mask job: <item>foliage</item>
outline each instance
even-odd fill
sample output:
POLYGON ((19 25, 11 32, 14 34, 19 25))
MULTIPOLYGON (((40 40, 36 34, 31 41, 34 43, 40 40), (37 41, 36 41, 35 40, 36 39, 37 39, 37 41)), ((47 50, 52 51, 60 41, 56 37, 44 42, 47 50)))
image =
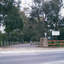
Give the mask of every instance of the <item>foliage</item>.
POLYGON ((17 41, 22 42, 23 40, 24 33, 18 30, 14 31, 13 31, 11 35, 11 41, 17 41))
POLYGON ((46 1, 42 0, 44 1, 40 0, 34 0, 34 2, 32 6, 31 5, 32 10, 30 14, 30 17, 26 17, 24 11, 19 11, 20 6, 19 8, 20 1, 16 2, 15 0, 4 0, 0 1, 4 4, 3 6, 0 2, 0 15, 3 15, 1 16, 0 17, 0 22, 4 24, 3 25, 7 28, 5 28, 6 34, 2 34, 2 40, 8 40, 8 36, 9 37, 11 41, 20 41, 18 42, 23 41, 30 41, 32 39, 34 41, 39 41, 42 36, 44 37, 44 34, 45 32, 49 34, 46 35, 51 36, 51 34, 50 29, 54 30, 52 29, 58 30, 58 28, 61 32, 61 35, 60 36, 62 40, 64 38, 63 35, 64 33, 63 32, 64 28, 59 27, 62 26, 60 25, 64 23, 64 18, 61 19, 61 15, 59 14, 61 10, 62 4, 62 0, 49 0, 51 1, 47 0, 46 1), (55 28, 54 28, 53 24, 55 24, 55 28), (44 16, 45 13, 45 18, 44 16), (47 22, 46 20, 47 18, 47 22))
POLYGON ((22 19, 19 14, 20 2, 20 0, 17 1, 19 2, 17 2, 14 0, 2 0, 0 4, 1 8, 0 7, 1 12, 0 10, 0 15, 2 15, 2 20, 0 17, 1 22, 1 24, 2 22, 5 27, 6 34, 7 32, 8 34, 9 39, 8 39, 10 42, 10 37, 12 32, 15 30, 22 30, 23 28, 23 24, 22 19))
POLYGON ((1 30, 0 33, 0 42, 1 44, 2 35, 1 30))
POLYGON ((46 2, 44 3, 42 7, 42 8, 46 15, 47 19, 49 22, 49 23, 54 24, 55 24, 55 30, 56 30, 60 29, 58 28, 58 24, 60 21, 60 15, 61 17, 60 13, 61 9, 63 4, 62 5, 62 0, 52 0, 48 2, 46 2))
MULTIPOLYGON (((38 29, 40 34, 44 36, 44 32, 48 32, 46 33, 51 34, 50 31, 50 29, 54 30, 58 30, 59 28, 59 23, 61 23, 60 19, 61 21, 61 16, 60 12, 62 7, 63 7, 62 0, 53 0, 47 1, 49 0, 43 1, 45 0, 41 1, 43 0, 34 0, 34 2, 32 6, 31 5, 32 10, 30 16, 32 17, 30 18, 37 19, 38 25, 39 25, 39 29, 38 29), (45 20, 46 18, 47 20, 48 21, 45 20), (45 18, 44 16, 45 13, 45 18), (42 21, 41 19, 42 17, 42 21), (49 28, 48 26, 49 24, 49 28)), ((48 34, 48 36, 49 36, 49 35, 48 34)), ((40 35, 40 37, 41 37, 41 36, 40 35)))
POLYGON ((20 31, 23 27, 23 23, 21 17, 20 19, 19 11, 19 7, 20 1, 16 2, 15 0, 2 0, 0 4, 1 8, 0 9, 1 10, 0 13, 2 15, 2 19, 0 18, 2 21, 1 21, 5 27, 5 31, 7 32, 11 32, 16 29, 20 29, 20 31))
POLYGON ((4 7, 4 12, 6 16, 5 16, 4 20, 4 24, 6 28, 5 29, 6 32, 11 32, 15 29, 22 29, 23 27, 22 19, 21 19, 19 14, 18 11, 19 11, 18 6, 19 4, 15 4, 17 3, 13 0, 12 0, 8 2, 7 0, 3 2, 5 3, 4 7), (17 5, 17 7, 15 6, 17 5))
POLYGON ((64 33, 64 27, 62 28, 60 28, 60 39, 63 40, 64 40, 64 35, 63 37, 64 33))

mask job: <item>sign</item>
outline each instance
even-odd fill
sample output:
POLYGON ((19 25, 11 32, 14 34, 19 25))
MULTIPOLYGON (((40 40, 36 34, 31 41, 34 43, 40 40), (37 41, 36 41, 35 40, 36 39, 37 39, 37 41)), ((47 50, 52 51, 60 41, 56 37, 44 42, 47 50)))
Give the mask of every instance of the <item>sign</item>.
POLYGON ((60 31, 52 31, 52 36, 59 36, 60 35, 60 31))

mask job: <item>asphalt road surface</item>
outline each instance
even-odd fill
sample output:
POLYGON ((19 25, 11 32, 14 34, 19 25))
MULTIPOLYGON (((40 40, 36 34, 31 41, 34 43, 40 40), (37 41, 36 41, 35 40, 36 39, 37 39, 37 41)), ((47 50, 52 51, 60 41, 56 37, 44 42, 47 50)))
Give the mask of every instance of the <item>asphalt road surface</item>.
POLYGON ((63 50, 60 54, 60 52, 56 52, 50 53, 52 52, 46 53, 31 53, 17 54, 6 54, 2 55, 1 53, 0 58, 0 64, 64 64, 64 54, 63 50))
MULTIPOLYGON (((3 51, 0 49, 1 51, 0 52, 3 52, 4 51, 4 49, 6 50, 4 53, 0 53, 0 64, 64 64, 64 50, 61 49, 60 48, 57 48, 57 50, 54 51, 54 49, 48 49, 48 48, 38 48, 36 45, 32 45, 32 46, 30 44, 22 44, 22 45, 12 45, 12 46, 10 46, 3 48, 3 51), (21 51, 22 52, 21 49, 25 51, 28 50, 29 51, 30 50, 30 52, 27 53, 27 52, 23 52, 23 53, 6 53, 6 51, 8 52, 8 49, 11 49, 12 48, 12 50, 9 50, 9 51, 11 51, 11 52, 13 51, 16 52, 15 48, 18 48, 18 50, 17 50, 18 52, 21 51), (41 52, 41 51, 46 51, 46 52, 41 52), (48 52, 48 50, 52 50, 48 52), (35 52, 32 52, 34 50, 35 52), (38 50, 41 50, 38 52, 38 50), (58 49, 60 49, 59 51, 58 49), (28 50, 28 49, 30 49, 28 50), (22 48, 23 48, 23 49, 22 48), (32 50, 32 51, 31 50, 32 50), (58 51, 57 51, 58 50, 58 51), (61 50, 61 51, 60 50, 61 50)), ((55 48, 56 49, 56 48, 55 48)))

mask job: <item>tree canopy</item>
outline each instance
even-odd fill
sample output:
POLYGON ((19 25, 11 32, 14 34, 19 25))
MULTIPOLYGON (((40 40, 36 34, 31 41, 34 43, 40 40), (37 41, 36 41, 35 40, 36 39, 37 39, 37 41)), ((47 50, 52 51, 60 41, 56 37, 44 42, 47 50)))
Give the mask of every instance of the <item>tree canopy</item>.
MULTIPOLYGON (((64 32, 63 30, 64 28, 61 28, 64 23, 64 18, 61 18, 61 14, 60 13, 61 9, 63 6, 62 0, 45 0, 47 1, 41 0, 34 0, 34 2, 32 6, 31 5, 32 11, 31 9, 30 17, 26 17, 24 11, 19 11, 20 9, 20 4, 19 6, 20 2, 19 0, 18 1, 17 3, 15 0, 0 0, 0 23, 2 23, 5 27, 5 31, 10 34, 8 34, 12 41, 24 41, 22 40, 26 41, 30 41, 33 37, 33 40, 38 41, 40 40, 40 37, 44 37, 44 34, 45 32, 48 33, 47 36, 51 36, 51 31, 50 33, 51 28, 53 30, 60 30, 61 32, 61 36, 63 39, 62 35, 64 34, 63 32, 64 32), (11 37, 10 35, 11 33, 11 37)), ((2 37, 6 40, 4 37, 4 36, 2 37)))
POLYGON ((5 31, 7 32, 11 32, 16 29, 22 29, 23 28, 23 24, 22 19, 19 14, 19 6, 20 2, 19 1, 17 2, 14 0, 2 0, 0 4, 1 4, 1 10, 0 15, 2 15, 2 21, 1 21, 5 27, 5 31))
POLYGON ((20 0, 17 1, 19 2, 17 2, 14 0, 1 0, 0 3, 0 23, 4 25, 5 27, 5 32, 8 33, 8 37, 9 37, 8 41, 10 42, 11 32, 13 32, 15 30, 22 30, 23 28, 23 23, 22 19, 19 14, 20 6, 20 0))
POLYGON ((43 33, 47 31, 45 30, 50 31, 50 29, 54 29, 55 26, 55 30, 58 30, 59 28, 59 23, 61 22, 60 19, 61 21, 61 16, 60 12, 62 7, 63 7, 63 0, 45 0, 47 1, 41 0, 34 0, 34 2, 32 6, 31 5, 32 10, 30 15, 31 17, 31 18, 35 19, 36 18, 38 20, 40 28, 39 27, 40 31, 43 31, 39 33, 43 33), (45 18, 44 16, 45 14, 45 18), (47 20, 47 21, 46 22, 46 20, 47 20), (43 28, 44 28, 44 29, 43 30, 43 28))

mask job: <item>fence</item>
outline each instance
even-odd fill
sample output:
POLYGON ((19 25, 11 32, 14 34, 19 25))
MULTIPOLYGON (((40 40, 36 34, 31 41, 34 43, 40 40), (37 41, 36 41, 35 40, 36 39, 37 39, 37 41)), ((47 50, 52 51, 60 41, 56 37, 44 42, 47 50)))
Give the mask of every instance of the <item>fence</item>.
POLYGON ((19 42, 11 42, 9 43, 8 41, 2 42, 1 40, 0 47, 5 46, 16 44, 19 44, 19 42))
POLYGON ((48 40, 48 45, 54 45, 52 46, 58 45, 55 43, 59 42, 61 44, 59 45, 64 45, 64 40, 48 40))

